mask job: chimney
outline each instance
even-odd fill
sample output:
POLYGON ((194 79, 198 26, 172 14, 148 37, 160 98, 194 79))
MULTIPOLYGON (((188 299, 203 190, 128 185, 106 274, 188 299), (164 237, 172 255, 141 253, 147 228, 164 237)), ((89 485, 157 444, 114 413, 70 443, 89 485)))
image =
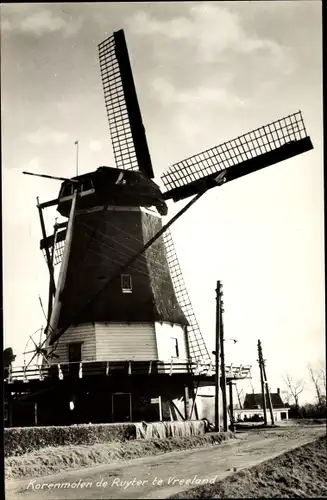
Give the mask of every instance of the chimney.
POLYGON ((280 388, 277 388, 277 394, 280 395, 280 388))

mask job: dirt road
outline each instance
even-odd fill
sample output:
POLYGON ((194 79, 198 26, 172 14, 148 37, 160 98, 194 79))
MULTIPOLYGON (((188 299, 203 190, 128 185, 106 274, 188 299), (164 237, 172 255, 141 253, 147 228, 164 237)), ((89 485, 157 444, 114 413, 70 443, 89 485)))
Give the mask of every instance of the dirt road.
POLYGON ((229 441, 216 447, 175 452, 169 453, 154 457, 131 460, 122 464, 103 465, 94 467, 70 471, 66 473, 34 479, 29 479, 21 481, 6 481, 6 500, 38 499, 42 500, 53 499, 80 499, 87 500, 91 499, 136 498, 164 498, 203 483, 205 480, 213 482, 223 479, 229 475, 235 470, 256 465, 265 460, 273 458, 286 451, 310 442, 326 433, 325 425, 316 427, 275 429, 257 432, 249 431, 237 435, 237 439, 229 441))

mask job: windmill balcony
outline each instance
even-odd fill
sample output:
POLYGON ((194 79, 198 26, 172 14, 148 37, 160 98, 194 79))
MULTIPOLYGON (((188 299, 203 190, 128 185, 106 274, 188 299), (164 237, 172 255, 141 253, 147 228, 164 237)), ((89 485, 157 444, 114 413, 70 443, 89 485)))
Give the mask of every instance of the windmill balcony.
MULTIPOLYGON (((155 360, 135 361, 131 360, 121 361, 92 361, 70 362, 47 365, 37 365, 10 367, 5 374, 5 382, 9 384, 17 382, 29 383, 30 381, 56 379, 62 380, 66 378, 82 378, 98 376, 103 377, 160 376, 190 375, 196 377, 214 380, 215 368, 214 363, 196 362, 190 359, 172 358, 168 360, 155 360)), ((249 377, 251 368, 249 365, 245 366, 233 366, 226 366, 226 379, 241 379, 249 377)))

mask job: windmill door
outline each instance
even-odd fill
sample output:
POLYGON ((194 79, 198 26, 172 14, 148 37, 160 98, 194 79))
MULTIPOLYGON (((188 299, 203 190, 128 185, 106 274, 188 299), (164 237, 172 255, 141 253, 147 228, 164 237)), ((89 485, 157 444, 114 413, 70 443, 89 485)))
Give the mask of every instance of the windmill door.
POLYGON ((79 373, 79 365, 81 361, 82 355, 82 343, 76 342, 72 343, 70 343, 68 347, 69 367, 69 375, 77 378, 79 373))
POLYGON ((112 393, 112 422, 124 422, 132 420, 131 397, 131 393, 112 393))

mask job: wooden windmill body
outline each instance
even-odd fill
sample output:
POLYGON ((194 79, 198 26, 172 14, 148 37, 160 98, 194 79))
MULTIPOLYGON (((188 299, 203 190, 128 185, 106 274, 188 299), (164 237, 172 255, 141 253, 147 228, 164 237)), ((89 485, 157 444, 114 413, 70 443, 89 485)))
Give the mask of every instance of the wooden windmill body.
MULTIPOLYGON (((67 268, 58 286, 49 326, 51 341, 55 340, 57 332, 65 331, 60 337, 57 349, 61 361, 68 361, 67 343, 82 342, 82 359, 90 361, 148 360, 169 359, 178 354, 183 359, 189 359, 186 330, 188 322, 176 298, 169 270, 163 238, 160 238, 123 273, 116 271, 127 259, 141 251, 145 243, 162 228, 161 216, 154 207, 158 202, 159 189, 139 172, 125 171, 101 166, 96 172, 82 176, 80 189, 83 194, 84 183, 88 184, 90 193, 78 200, 73 223, 70 249, 66 256, 67 268), (103 287, 109 276, 111 279, 110 286, 103 287), (176 340, 174 352, 172 338, 176 340)), ((73 190, 74 184, 64 183, 59 199, 58 211, 65 216, 70 214, 72 194, 64 195, 73 190)))
POLYGON ((313 148, 300 112, 295 113, 177 163, 169 168, 162 178, 166 191, 162 192, 153 180, 154 174, 136 94, 124 33, 120 30, 99 45, 100 66, 116 168, 103 166, 92 172, 64 180, 57 199, 38 205, 41 219, 43 209, 56 205, 60 214, 67 218, 67 223, 57 224, 53 235, 47 236, 43 225, 41 248, 45 252, 50 273, 48 321, 45 344, 52 352, 55 344, 57 357, 49 360, 51 374, 57 377, 59 372, 71 381, 54 397, 48 397, 47 404, 67 409, 67 401, 78 394, 84 410, 80 414, 80 420, 107 421, 147 419, 188 418, 194 409, 194 387, 203 375, 204 382, 214 385, 213 372, 209 372, 211 359, 197 323, 183 279, 169 230, 162 223, 162 216, 167 214, 167 202, 194 197, 186 207, 197 201, 207 190, 309 150, 313 148), (125 411, 115 413, 114 395, 125 394, 119 405, 125 411), (151 412, 151 401, 159 399, 159 412, 151 412), (55 263, 60 263, 59 277, 56 284, 53 271, 55 263), (194 363, 207 365, 205 373, 194 369, 194 363), (193 400, 191 413, 188 408, 189 397, 193 400), (92 385, 86 375, 94 375, 92 385), (169 410, 165 413, 165 403, 170 403, 169 410))

